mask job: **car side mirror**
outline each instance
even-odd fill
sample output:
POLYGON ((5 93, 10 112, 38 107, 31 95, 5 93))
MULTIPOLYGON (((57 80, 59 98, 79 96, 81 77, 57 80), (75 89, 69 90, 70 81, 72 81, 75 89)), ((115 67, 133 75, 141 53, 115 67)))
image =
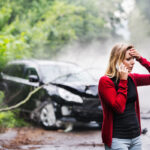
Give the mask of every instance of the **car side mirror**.
POLYGON ((39 79, 37 75, 29 75, 29 77, 28 77, 30 82, 39 82, 39 79))

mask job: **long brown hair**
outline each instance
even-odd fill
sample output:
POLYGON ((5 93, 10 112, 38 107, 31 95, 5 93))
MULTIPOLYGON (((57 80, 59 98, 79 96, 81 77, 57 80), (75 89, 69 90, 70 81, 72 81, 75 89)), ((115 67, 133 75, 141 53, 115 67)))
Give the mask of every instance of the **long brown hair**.
POLYGON ((105 75, 106 75, 111 78, 116 77, 117 81, 119 77, 119 74, 116 67, 117 63, 119 66, 123 61, 125 58, 126 51, 132 48, 133 48, 133 46, 128 44, 120 43, 117 44, 113 46, 115 47, 112 48, 109 60, 109 62, 105 75))

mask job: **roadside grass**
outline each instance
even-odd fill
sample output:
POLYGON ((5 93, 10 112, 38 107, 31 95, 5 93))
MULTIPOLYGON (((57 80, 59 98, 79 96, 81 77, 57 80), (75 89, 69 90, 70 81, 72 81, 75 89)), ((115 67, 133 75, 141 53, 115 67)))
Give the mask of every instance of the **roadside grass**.
MULTIPOLYGON (((5 129, 9 128, 20 127, 29 126, 30 124, 26 122, 23 118, 20 117, 20 110, 18 109, 13 110, 4 112, 0 112, 0 132, 4 130, 5 129)), ((0 91, 0 109, 2 106, 5 107, 2 105, 4 96, 3 92, 0 91)))
POLYGON ((19 110, 12 110, 14 111, 1 112, 0 115, 0 128, 11 128, 18 127, 29 126, 29 123, 25 122, 22 118, 19 117, 19 110))
POLYGON ((19 110, 12 110, 14 111, 0 112, 0 133, 2 133, 6 131, 7 129, 11 128, 22 127, 26 127, 24 126, 28 127, 31 125, 25 121, 20 117, 19 116, 20 112, 19 114, 19 110))

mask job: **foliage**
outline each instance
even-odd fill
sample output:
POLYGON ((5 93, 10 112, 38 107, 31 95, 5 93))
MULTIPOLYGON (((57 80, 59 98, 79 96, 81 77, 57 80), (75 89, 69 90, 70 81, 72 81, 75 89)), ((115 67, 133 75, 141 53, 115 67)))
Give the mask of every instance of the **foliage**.
POLYGON ((149 5, 149 0, 144 0, 142 1, 136 0, 135 6, 133 11, 130 15, 129 18, 129 26, 131 38, 132 43, 134 43, 139 50, 144 49, 145 49, 146 52, 149 56, 149 51, 146 50, 149 48, 150 31, 149 22, 150 24, 150 18, 149 7, 148 9, 149 5))
POLYGON ((149 6, 150 0, 145 0, 139 1, 141 0, 136 0, 137 7, 139 8, 143 16, 144 14, 145 18, 149 20, 150 22, 150 15, 149 6))
MULTIPOLYGON (((121 5, 122 0, 111 0, 107 1, 99 0, 0 0, 0 65, 0 71, 5 65, 8 61, 16 59, 29 58, 31 57, 36 58, 50 58, 56 55, 64 46, 73 42, 79 42, 83 44, 89 43, 95 40, 105 41, 106 40, 113 37, 117 38, 116 29, 116 24, 120 24, 120 18, 114 15, 116 11, 123 12, 121 5)), ((24 122, 18 119, 18 112, 7 112, 3 113, 0 113, 0 126, 10 127, 24 125, 24 122)), ((4 95, 0 92, 0 102, 1 104, 4 95)))
MULTIPOLYGON (((100 27, 100 32, 99 32, 102 38, 104 37, 108 38, 117 37, 116 30, 117 30, 116 25, 121 25, 121 20, 122 18, 114 14, 119 13, 121 15, 123 12, 124 14, 124 8, 123 10, 121 3, 122 5, 122 0, 111 0, 107 1, 99 0, 75 0, 77 1, 72 0, 68 0, 68 1, 76 4, 76 5, 80 5, 86 8, 86 14, 92 14, 92 16, 96 17, 100 20, 103 21, 103 26, 100 27)), ((87 22, 87 23, 91 23, 91 20, 87 22)), ((96 28, 97 30, 97 27, 96 28)))
POLYGON ((30 55, 29 51, 27 51, 28 49, 28 45, 25 41, 24 37, 24 33, 20 33, 22 34, 15 37, 11 35, 5 36, 7 35, 1 35, 0 38, 0 60, 1 64, 0 69, 2 69, 5 64, 6 64, 8 60, 11 60, 23 58, 27 56, 29 57, 30 55))
MULTIPOLYGON (((4 112, 0 112, 0 128, 8 128, 17 127, 28 126, 29 124, 24 121, 24 120, 20 118, 20 110, 18 109, 14 109, 16 110, 4 112)), ((3 107, 1 106, 5 107, 3 103, 4 95, 4 94, 1 90, 0 93, 0 107, 3 107)))
POLYGON ((58 53, 66 44, 76 41, 83 43, 91 42, 93 40, 105 40, 115 35, 115 23, 119 23, 119 18, 115 17, 114 13, 116 10, 122 12, 121 5, 122 0, 112 0, 108 1, 98 0, 75 0, 77 1, 69 0, 18 0, 1 0, 0 7, 0 62, 2 62, 2 66, 6 64, 7 61, 14 59, 34 57, 37 58, 47 58, 52 57, 58 53))
POLYGON ((5 96, 4 93, 5 92, 0 91, 0 106, 3 102, 4 96, 5 96))
POLYGON ((0 112, 0 128, 9 128, 16 127, 27 126, 28 125, 24 120, 19 118, 19 110, 16 110, 14 111, 0 112))

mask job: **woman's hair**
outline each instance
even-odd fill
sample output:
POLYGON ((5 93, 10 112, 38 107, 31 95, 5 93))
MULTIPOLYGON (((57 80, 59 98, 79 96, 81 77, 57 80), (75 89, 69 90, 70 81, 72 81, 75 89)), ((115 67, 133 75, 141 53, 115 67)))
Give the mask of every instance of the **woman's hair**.
POLYGON ((121 64, 125 58, 126 51, 132 48, 133 48, 133 46, 128 44, 119 43, 117 44, 113 47, 110 55, 109 62, 105 75, 106 75, 111 78, 116 77, 117 81, 119 77, 119 74, 117 70, 117 67, 116 66, 121 64))

